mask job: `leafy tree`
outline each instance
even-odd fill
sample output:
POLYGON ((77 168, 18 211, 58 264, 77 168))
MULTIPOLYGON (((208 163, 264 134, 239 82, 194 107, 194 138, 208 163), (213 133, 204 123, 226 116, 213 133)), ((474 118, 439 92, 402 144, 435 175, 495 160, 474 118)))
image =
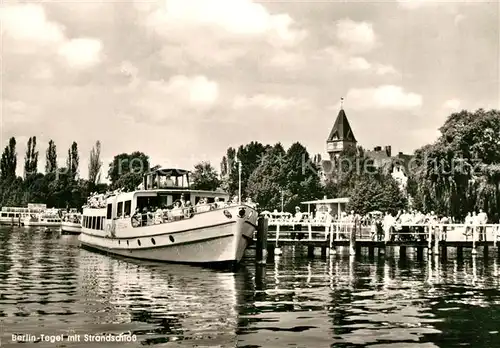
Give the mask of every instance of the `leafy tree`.
POLYGON ((38 151, 36 151, 36 136, 32 137, 30 137, 27 144, 27 148, 25 156, 24 173, 25 178, 26 178, 31 175, 33 175, 37 173, 38 160, 38 151))
POLYGON ((251 175, 248 182, 246 193, 249 196, 264 209, 278 209, 281 205, 281 192, 285 190, 285 184, 283 176, 283 172, 281 168, 285 159, 286 154, 281 144, 279 143, 266 151, 261 160, 260 164, 251 175))
POLYGON ((89 176, 89 183, 93 186, 95 186, 100 180, 100 171, 102 166, 102 162, 100 158, 101 149, 101 145, 100 141, 97 141, 95 145, 91 150, 90 155, 88 168, 89 176))
POLYGON ((283 181, 286 194, 285 206, 285 210, 289 211, 293 211, 294 207, 299 205, 303 200, 311 200, 319 198, 323 196, 323 190, 321 186, 319 169, 314 162, 310 160, 309 154, 304 146, 297 142, 292 145, 287 152, 281 167, 281 177, 283 181))
POLYGON ((220 187, 221 182, 215 169, 209 162, 202 162, 195 165, 195 169, 191 176, 193 181, 192 186, 193 189, 206 190, 213 191, 220 187))
POLYGON ((66 169, 70 175, 71 180, 75 180, 76 177, 78 173, 79 163, 78 147, 76 142, 73 142, 71 146, 68 150, 67 169, 66 169))
POLYGON ((129 187, 133 183, 137 182, 136 186, 141 183, 143 174, 150 169, 149 157, 143 153, 137 151, 130 154, 124 153, 115 156, 108 171, 108 177, 111 182, 111 188, 116 189, 124 186, 129 187), (129 175, 119 183, 119 179, 130 173, 135 175, 129 175))
POLYGON ((121 175, 117 181, 113 184, 111 186, 112 189, 115 189, 120 188, 125 190, 126 191, 132 191, 136 189, 141 183, 143 179, 143 178, 142 174, 132 172, 128 172, 128 173, 121 175))
POLYGON ((227 149, 226 154, 222 159, 221 164, 221 170, 222 186, 223 190, 233 195, 238 189, 238 167, 236 161, 236 150, 231 147, 227 149))
POLYGON ((227 151, 226 156, 223 157, 221 164, 221 175, 223 179, 223 185, 224 190, 233 195, 236 194, 239 188, 239 177, 237 160, 242 163, 241 184, 242 192, 246 191, 248 181, 251 175, 259 165, 264 154, 270 147, 269 145, 264 145, 258 142, 252 142, 248 144, 239 146, 238 151, 231 147, 227 151))
POLYGON ((53 140, 50 140, 46 152, 46 159, 45 172, 46 174, 55 172, 57 168, 57 157, 56 146, 53 140))
POLYGON ((381 177, 374 175, 365 175, 356 183, 347 206, 347 210, 352 210, 360 214, 365 214, 371 211, 378 210, 383 212, 388 211, 394 214, 399 210, 407 208, 407 200, 404 194, 399 188, 397 182, 389 175, 381 177))
POLYGON ((441 128, 441 136, 434 144, 426 145, 416 152, 417 160, 411 174, 412 190, 414 201, 418 208, 426 210, 433 210, 440 214, 448 214, 461 219, 471 210, 484 209, 493 220, 498 220, 500 209, 500 192, 498 170, 500 163, 500 112, 496 110, 486 111, 480 109, 474 112, 463 111, 450 115, 441 128))
POLYGON ((16 141, 14 137, 11 137, 8 144, 5 148, 0 161, 0 170, 1 172, 0 179, 5 182, 10 182, 16 178, 17 157, 16 148, 16 141))

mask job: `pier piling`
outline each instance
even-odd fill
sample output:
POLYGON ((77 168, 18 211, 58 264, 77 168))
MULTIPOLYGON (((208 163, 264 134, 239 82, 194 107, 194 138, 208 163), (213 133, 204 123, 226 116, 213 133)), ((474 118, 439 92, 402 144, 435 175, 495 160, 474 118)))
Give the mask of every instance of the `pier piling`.
POLYGON ((257 233, 256 250, 256 263, 266 263, 267 257, 267 246, 268 226, 268 222, 267 218, 259 218, 258 223, 257 233))
POLYGON ((354 256, 356 253, 356 225, 355 223, 353 228, 352 226, 350 233, 349 246, 349 254, 350 256, 354 256))
POLYGON ((399 249, 399 257, 402 259, 406 258, 406 246, 400 246, 399 249))
POLYGON ((314 258, 314 246, 310 245, 308 247, 308 254, 307 252, 308 258, 314 258))
POLYGON ((419 246, 419 247, 416 248, 417 258, 418 261, 423 261, 423 258, 424 248, 419 246))
POLYGON ((442 260, 445 261, 447 260, 447 247, 446 240, 441 241, 442 244, 441 245, 441 252, 442 260))
POLYGON ((477 255, 476 240, 476 229, 474 226, 472 229, 472 255, 477 255))
POLYGON ((433 253, 432 244, 432 240, 433 236, 432 232, 432 228, 431 226, 427 226, 428 230, 428 254, 432 254, 433 253))
POLYGON ((439 255, 440 253, 439 242, 440 242, 439 238, 440 240, 439 232, 437 228, 433 228, 434 240, 434 253, 435 255, 439 255))
POLYGON ((370 260, 374 259, 374 256, 375 248, 371 246, 368 249, 369 258, 370 260))

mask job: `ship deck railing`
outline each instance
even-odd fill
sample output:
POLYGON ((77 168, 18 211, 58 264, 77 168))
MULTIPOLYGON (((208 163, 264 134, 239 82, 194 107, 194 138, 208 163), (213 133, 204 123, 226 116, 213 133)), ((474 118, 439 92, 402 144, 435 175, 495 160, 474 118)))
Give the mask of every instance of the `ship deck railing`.
MULTIPOLYGON (((126 216, 121 218, 131 219, 136 222, 132 222, 132 227, 141 227, 169 223, 182 220, 189 219, 195 216, 206 213, 216 211, 220 211, 224 212, 225 209, 237 206, 244 206, 247 204, 232 203, 228 205, 223 203, 216 205, 213 203, 206 204, 168 209, 162 209, 161 214, 157 211, 133 214, 131 217, 126 216)), ((255 207, 249 207, 253 209, 255 207)))

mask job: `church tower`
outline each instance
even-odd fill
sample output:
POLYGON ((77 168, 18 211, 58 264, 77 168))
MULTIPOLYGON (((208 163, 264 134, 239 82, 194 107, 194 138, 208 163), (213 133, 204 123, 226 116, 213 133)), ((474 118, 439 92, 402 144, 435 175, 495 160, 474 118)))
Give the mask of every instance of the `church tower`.
POLYGON ((357 142, 355 138, 343 108, 343 97, 341 103, 341 108, 338 115, 333 127, 327 140, 327 151, 332 161, 339 156, 342 151, 349 148, 353 148, 356 149, 357 142))

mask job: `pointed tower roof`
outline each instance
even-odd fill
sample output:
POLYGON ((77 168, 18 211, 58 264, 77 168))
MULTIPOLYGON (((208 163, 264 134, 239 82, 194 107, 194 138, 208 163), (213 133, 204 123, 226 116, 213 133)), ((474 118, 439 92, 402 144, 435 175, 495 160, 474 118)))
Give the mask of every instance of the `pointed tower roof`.
POLYGON ((327 140, 327 142, 336 141, 347 141, 356 142, 354 135, 347 118, 343 108, 339 112, 338 116, 327 140))

